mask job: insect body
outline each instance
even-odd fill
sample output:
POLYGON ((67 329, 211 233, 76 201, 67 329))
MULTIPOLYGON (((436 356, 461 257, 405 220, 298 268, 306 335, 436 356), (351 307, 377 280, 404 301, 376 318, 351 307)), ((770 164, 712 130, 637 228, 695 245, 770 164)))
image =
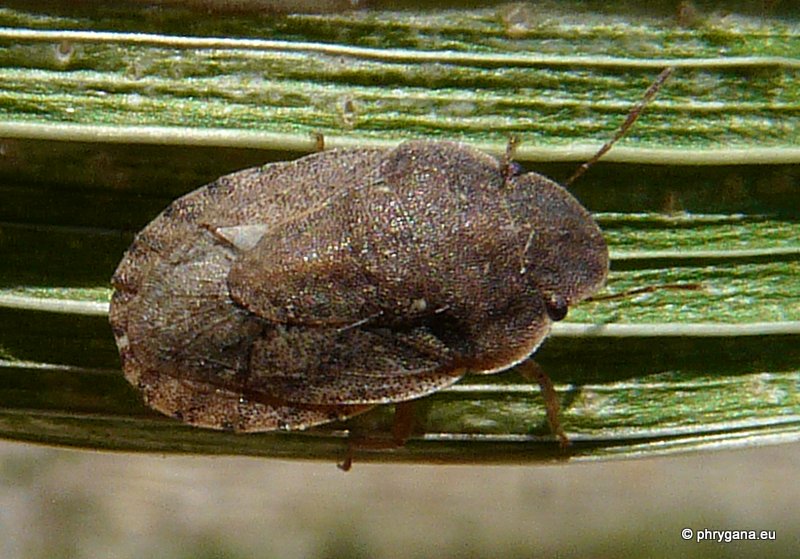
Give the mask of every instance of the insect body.
POLYGON ((415 141, 394 148, 334 150, 230 174, 179 199, 139 233, 114 274, 111 320, 127 380, 142 390, 146 402, 155 409, 193 425, 246 432, 302 428, 348 417, 378 404, 411 400, 451 385, 467 373, 494 373, 511 367, 534 353, 554 322, 563 318, 570 307, 602 286, 608 272, 608 251, 600 230, 588 212, 562 187, 537 173, 512 173, 504 162, 457 143, 415 141))

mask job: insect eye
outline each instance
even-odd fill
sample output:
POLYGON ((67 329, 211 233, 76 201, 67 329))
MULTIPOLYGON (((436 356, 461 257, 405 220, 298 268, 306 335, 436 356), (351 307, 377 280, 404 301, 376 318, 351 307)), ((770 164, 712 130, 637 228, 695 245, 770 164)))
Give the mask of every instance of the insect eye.
POLYGON ((568 305, 565 299, 559 295, 552 295, 545 299, 546 312, 553 321, 560 321, 565 318, 568 312, 568 305))

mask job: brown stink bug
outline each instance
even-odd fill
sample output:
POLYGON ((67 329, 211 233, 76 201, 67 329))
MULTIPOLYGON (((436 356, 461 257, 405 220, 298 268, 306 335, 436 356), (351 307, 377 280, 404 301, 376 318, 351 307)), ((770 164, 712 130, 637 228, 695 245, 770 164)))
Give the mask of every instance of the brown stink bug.
MULTIPOLYGON (((602 287, 608 271, 608 252, 601 231, 589 213, 562 187, 537 173, 520 174, 508 156, 502 160, 453 142, 411 141, 392 149, 340 149, 313 154, 291 162, 271 164, 230 174, 176 200, 138 234, 116 270, 110 318, 127 380, 142 391, 148 406, 192 425, 243 432, 300 429, 352 416, 375 405, 415 399, 455 383, 466 373, 495 373, 527 360, 547 335, 552 322, 565 318, 568 308, 602 287)), ((596 160, 622 135, 670 72, 664 71, 618 133, 589 164, 596 160)))

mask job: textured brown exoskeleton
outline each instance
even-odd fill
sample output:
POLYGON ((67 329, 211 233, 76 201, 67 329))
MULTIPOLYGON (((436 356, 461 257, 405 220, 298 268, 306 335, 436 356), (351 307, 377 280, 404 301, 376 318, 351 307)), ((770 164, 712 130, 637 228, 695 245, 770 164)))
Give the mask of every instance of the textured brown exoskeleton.
POLYGON ((116 271, 110 317, 127 379, 142 391, 149 406, 192 425, 245 432, 303 428, 352 416, 375 405, 417 398, 451 385, 467 373, 492 373, 508 369, 529 357, 569 307, 602 287, 608 271, 608 252, 601 231, 588 212, 560 185, 536 173, 519 174, 511 164, 457 143, 413 141, 392 149, 347 149, 316 153, 292 162, 271 164, 230 174, 175 201, 138 234, 116 271))

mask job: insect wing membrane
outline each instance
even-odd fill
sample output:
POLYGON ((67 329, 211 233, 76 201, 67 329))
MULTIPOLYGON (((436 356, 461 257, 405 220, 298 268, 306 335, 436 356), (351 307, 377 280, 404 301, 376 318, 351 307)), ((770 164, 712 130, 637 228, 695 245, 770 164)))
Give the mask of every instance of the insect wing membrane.
POLYGON ((276 164, 234 173, 178 199, 139 234, 115 272, 110 319, 121 355, 126 378, 142 391, 148 406, 197 426, 244 431, 302 428, 352 415, 369 408, 366 402, 385 401, 426 393, 458 380, 451 367, 443 367, 429 341, 409 333, 403 342, 384 343, 378 351, 379 335, 343 329, 295 330, 266 320, 233 300, 228 289, 229 272, 243 254, 252 249, 286 218, 326 199, 339 187, 342 176, 369 168, 381 154, 376 150, 352 150, 314 155, 288 164, 276 164), (318 355, 277 371, 281 343, 288 342, 318 355), (402 375, 416 380, 401 382, 402 375))
POLYGON ((360 412, 366 406, 296 406, 278 402, 262 394, 243 394, 252 344, 268 330, 264 322, 231 300, 227 286, 227 274, 241 251, 231 228, 251 227, 244 239, 277 226, 283 217, 314 203, 316 198, 329 197, 344 170, 368 167, 380 154, 379 150, 359 150, 315 155, 295 162, 272 164, 227 175, 175 201, 139 233, 119 265, 112 279, 115 288, 109 317, 120 352, 126 378, 143 392, 145 400, 152 408, 197 426, 245 431, 271 430, 282 427, 300 428, 360 412), (332 172, 328 160, 341 161, 332 172), (302 190, 312 182, 317 188, 302 190))
POLYGON ((454 384, 465 372, 450 362, 448 349, 422 328, 401 332, 378 328, 354 328, 343 330, 328 328, 281 326, 270 330, 253 345, 247 386, 255 391, 270 393, 285 401, 307 404, 356 404, 396 402, 421 396, 454 384))

